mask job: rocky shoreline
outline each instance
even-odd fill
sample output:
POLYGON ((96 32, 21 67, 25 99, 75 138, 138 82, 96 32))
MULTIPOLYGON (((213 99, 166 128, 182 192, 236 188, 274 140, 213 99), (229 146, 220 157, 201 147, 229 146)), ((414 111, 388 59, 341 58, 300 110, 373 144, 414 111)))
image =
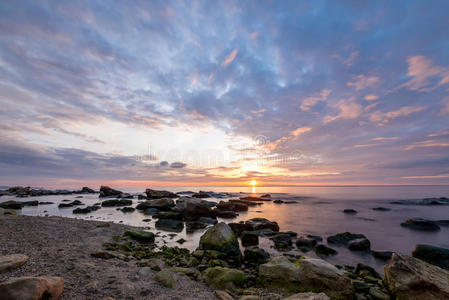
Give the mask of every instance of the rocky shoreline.
MULTIPOLYGON (((0 273, 4 259, 4 272, 0 276, 0 293, 23 283, 11 282, 12 277, 32 276, 29 286, 41 285, 43 290, 53 294, 62 293, 61 299, 163 299, 193 298, 200 299, 237 299, 246 300, 269 299, 370 299, 447 299, 449 295, 449 250, 429 245, 417 245, 410 256, 396 254, 390 251, 372 251, 370 242, 363 234, 346 232, 326 237, 327 245, 322 243, 323 237, 310 235, 300 236, 294 232, 282 232, 277 223, 263 218, 253 218, 245 221, 230 223, 218 222, 217 218, 233 218, 240 212, 268 201, 275 201, 268 194, 257 197, 241 197, 218 202, 207 201, 212 192, 188 192, 177 194, 171 192, 147 189, 144 194, 130 195, 102 185, 99 195, 99 202, 94 205, 80 208, 82 201, 62 202, 58 205, 74 208, 73 213, 87 214, 103 207, 116 207, 124 212, 136 210, 156 221, 156 229, 177 232, 185 227, 189 231, 206 229, 195 251, 174 247, 163 246, 164 235, 124 225, 51 217, 36 217, 14 216, 12 209, 21 209, 27 202, 8 201, 0 203, 0 243, 1 247, 0 273), (332 265, 322 259, 308 257, 310 250, 321 258, 339 254, 332 246, 347 247, 351 251, 366 253, 385 261, 385 278, 369 266, 358 263, 352 265, 332 265), (275 257, 259 247, 259 238, 269 238, 280 255, 275 257), (304 254, 294 255, 287 252, 296 247, 304 254), (138 200, 137 206, 131 207, 136 196, 138 200), (29 256, 25 261, 23 255, 29 256)), ((416 230, 436 230, 435 223, 443 227, 445 223, 419 219, 410 219, 400 225, 416 230)), ((438 202, 426 200, 427 205, 441 205, 445 198, 440 198, 438 202)), ((16 189, 18 196, 23 194, 23 189, 16 189)), ((231 196, 214 194, 216 198, 231 196)))

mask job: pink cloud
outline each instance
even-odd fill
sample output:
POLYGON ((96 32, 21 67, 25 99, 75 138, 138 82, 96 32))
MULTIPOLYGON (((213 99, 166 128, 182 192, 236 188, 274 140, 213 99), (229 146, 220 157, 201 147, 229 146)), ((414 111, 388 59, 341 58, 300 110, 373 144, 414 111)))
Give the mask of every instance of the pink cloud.
POLYGON ((362 75, 353 76, 353 81, 347 83, 346 85, 350 87, 354 87, 357 91, 365 89, 370 87, 374 87, 376 85, 380 82, 380 78, 375 76, 368 76, 361 74, 362 75))
POLYGON ((238 48, 237 48, 233 50, 226 58, 222 63, 221 65, 222 67, 226 67, 233 62, 233 61, 237 55, 238 53, 238 48))
POLYGON ((348 100, 341 100, 335 105, 333 106, 336 108, 340 111, 337 115, 333 116, 329 115, 324 118, 324 123, 328 123, 339 119, 355 119, 359 117, 362 113, 363 111, 363 107, 352 99, 348 100))
POLYGON ((326 101, 331 92, 331 90, 329 89, 323 89, 322 91, 318 93, 313 96, 305 98, 302 102, 300 106, 301 110, 306 111, 310 110, 310 108, 314 106, 317 102, 322 101, 326 101))
POLYGON ((399 87, 406 87, 412 90, 416 90, 422 92, 430 91, 438 87, 449 83, 449 67, 436 66, 432 60, 424 56, 412 56, 407 59, 408 65, 408 70, 407 75, 413 78, 412 79, 399 87), (432 84, 430 80, 430 79, 434 78, 439 78, 438 84, 432 84))

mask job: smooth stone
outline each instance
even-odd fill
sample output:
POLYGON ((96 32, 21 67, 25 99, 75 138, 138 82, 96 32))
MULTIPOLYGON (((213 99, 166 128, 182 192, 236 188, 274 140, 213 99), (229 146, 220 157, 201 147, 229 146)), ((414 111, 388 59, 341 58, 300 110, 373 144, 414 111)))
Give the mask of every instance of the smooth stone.
POLYGON ((312 248, 317 245, 317 240, 309 238, 304 237, 300 237, 296 240, 296 244, 298 248, 303 247, 308 247, 312 248))
POLYGON ((180 197, 176 194, 168 191, 158 190, 146 189, 145 194, 146 192, 147 198, 151 199, 168 198, 176 198, 180 197))
POLYGON ((412 254, 413 257, 417 258, 444 269, 449 270, 449 249, 433 246, 431 245, 419 244, 414 247, 412 254))
POLYGON ((126 231, 124 234, 124 236, 128 237, 141 243, 154 243, 155 237, 154 233, 150 232, 142 231, 126 231))
POLYGON ((220 222, 207 230, 200 238, 199 247, 200 250, 213 250, 218 251, 228 256, 241 256, 238 241, 236 236, 230 227, 224 222, 220 222))
POLYGON ((23 205, 23 203, 16 201, 7 201, 0 203, 0 208, 9 209, 18 209, 16 210, 22 209, 23 205))
POLYGON ((19 268, 20 267, 28 261, 29 257, 25 255, 21 254, 10 254, 12 255, 8 255, 0 256, 0 273, 1 273, 15 269, 19 268))
POLYGON ((391 208, 380 207, 376 207, 371 209, 374 209, 372 210, 379 211, 391 211, 391 208))
POLYGON ((439 231, 440 227, 436 224, 436 222, 420 218, 411 218, 401 223, 401 226, 409 228, 414 230, 427 231, 439 231))
POLYGON ((115 207, 128 206, 132 205, 132 200, 126 199, 113 199, 109 200, 105 200, 101 202, 101 206, 104 207, 115 207))
POLYGON ((269 253, 268 253, 263 249, 255 247, 249 247, 244 250, 244 259, 250 263, 255 264, 261 264, 266 263, 266 262, 270 257, 269 253))
POLYGON ((155 208, 159 210, 165 211, 169 211, 172 208, 176 206, 176 205, 173 199, 169 198, 158 198, 156 199, 149 200, 139 203, 136 207, 136 209, 141 210, 145 210, 149 208, 155 208))
POLYGON ((107 186, 101 186, 100 189, 100 193, 99 197, 107 197, 118 196, 122 196, 123 194, 124 193, 118 190, 113 189, 107 186))
POLYGON ((139 269, 138 274, 139 276, 146 277, 152 274, 152 269, 149 267, 143 267, 139 269))
POLYGON ((167 231, 181 232, 184 227, 184 223, 182 221, 170 219, 158 219, 155 224, 155 228, 167 231))
POLYGON ((320 244, 315 247, 315 252, 318 256, 323 257, 332 256, 338 254, 338 252, 337 251, 322 244, 320 244))
POLYGON ((62 293, 64 286, 64 279, 61 277, 20 277, 18 278, 11 278, 4 282, 0 283, 0 300, 26 300, 30 299, 45 300, 58 300, 62 293))
POLYGON ((253 229, 253 228, 250 224, 240 223, 230 223, 228 224, 235 233, 239 236, 245 231, 252 231, 253 229))
POLYGON ((365 251, 370 250, 370 247, 371 245, 369 240, 365 238, 360 238, 362 239, 356 239, 349 242, 348 248, 353 251, 365 251))
POLYGON ((270 229, 276 232, 280 231, 279 230, 279 227, 277 223, 275 222, 270 221, 264 218, 253 218, 249 220, 244 223, 248 224, 253 227, 253 230, 270 229))
POLYGON ((341 233, 331 236, 328 237, 327 240, 328 243, 339 244, 348 245, 349 242, 356 239, 367 238, 362 234, 355 234, 348 232, 343 232, 345 233, 341 233))

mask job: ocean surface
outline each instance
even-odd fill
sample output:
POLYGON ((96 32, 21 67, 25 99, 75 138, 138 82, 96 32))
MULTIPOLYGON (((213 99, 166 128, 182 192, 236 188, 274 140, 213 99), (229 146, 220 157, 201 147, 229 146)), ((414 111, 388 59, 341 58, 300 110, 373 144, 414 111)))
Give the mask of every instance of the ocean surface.
MULTIPOLYGON (((249 207, 248 212, 240 212, 236 219, 219 219, 219 221, 236 222, 256 217, 261 217, 278 222, 281 231, 297 231, 298 236, 310 234, 322 236, 324 245, 327 237, 340 232, 362 233, 369 239, 373 250, 389 250, 404 254, 410 254, 416 244, 427 244, 449 248, 449 227, 443 227, 437 232, 423 232, 401 227, 400 223, 409 218, 417 217, 433 220, 449 220, 449 205, 406 205, 390 204, 396 200, 416 200, 432 197, 449 197, 449 186, 330 186, 307 187, 254 187, 150 187, 154 189, 162 189, 178 192, 187 190, 196 192, 200 190, 233 193, 232 197, 223 199, 211 198, 205 200, 218 201, 249 195, 256 196, 267 193, 271 194, 272 199, 293 200, 297 202, 293 204, 276 204, 272 202, 265 202, 259 206, 249 207), (349 208, 357 210, 358 214, 352 215, 345 214, 341 211, 349 208), (371 208, 380 206, 390 208, 392 211, 375 211, 371 208)), ((159 232, 158 245, 180 246, 176 241, 181 238, 188 240, 182 246, 191 250, 195 249, 204 230, 198 230, 189 234, 184 230, 171 237, 168 232, 155 229, 154 220, 145 223, 141 220, 150 218, 140 212, 124 213, 113 208, 104 207, 87 215, 73 215, 73 208, 57 208, 63 199, 75 200, 78 195, 61 195, 23 198, 9 197, 0 197, 0 202, 9 200, 24 201, 36 200, 55 202, 50 205, 40 205, 36 207, 24 207, 20 213, 26 215, 47 215, 115 222, 142 227, 154 232, 159 232)), ((361 262, 375 267, 379 272, 383 272, 384 262, 374 258, 370 255, 350 251, 343 247, 329 245, 340 253, 335 256, 325 259, 334 264, 345 264, 354 265, 361 262)), ((274 255, 281 254, 272 248, 273 242, 266 238, 262 238, 259 245, 274 255)), ((97 194, 89 194, 77 199, 88 205, 100 202, 97 194)), ((143 193, 145 188, 119 189, 131 193, 143 193)), ((300 254, 315 257, 314 252, 303 253, 296 248, 288 253, 300 254)), ((133 208, 141 200, 133 199, 133 208)))

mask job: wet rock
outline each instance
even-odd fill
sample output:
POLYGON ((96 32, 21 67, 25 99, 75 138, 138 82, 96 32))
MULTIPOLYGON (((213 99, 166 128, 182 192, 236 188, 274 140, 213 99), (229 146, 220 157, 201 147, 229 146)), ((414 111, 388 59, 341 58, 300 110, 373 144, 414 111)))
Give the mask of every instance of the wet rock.
POLYGON ((350 241, 357 239, 366 238, 363 234, 355 234, 348 232, 343 232, 345 233, 341 233, 328 237, 326 242, 336 244, 348 245, 350 241))
POLYGON ((246 231, 242 233, 241 238, 242 246, 246 247, 251 246, 257 246, 259 243, 258 234, 255 232, 250 231, 246 231))
POLYGON ((150 243, 150 244, 154 243, 155 237, 154 233, 150 232, 143 231, 139 231, 135 230, 137 231, 126 231, 124 234, 124 236, 128 237, 141 243, 150 243))
POLYGON ((362 277, 371 277, 379 279, 381 279, 381 277, 375 270, 375 269, 367 265, 360 263, 358 263, 354 270, 355 273, 362 277))
POLYGON ((372 252, 371 252, 374 257, 381 260, 387 261, 392 258, 393 252, 391 251, 386 251, 372 250, 372 252))
POLYGON ((218 251, 228 256, 241 256, 238 241, 236 236, 230 227, 226 223, 222 222, 210 228, 201 236, 199 246, 199 250, 213 250, 218 251))
POLYGON ((402 255, 395 253, 389 263, 384 267, 385 275, 385 282, 391 292, 395 295, 396 299, 418 300, 423 299, 441 300, 445 299, 449 299, 449 271, 438 267, 416 258, 410 256, 402 255))
POLYGON ((198 193, 193 193, 191 197, 198 198, 210 198, 211 196, 207 193, 203 191, 199 191, 198 193))
POLYGON ((242 197, 239 199, 246 201, 257 201, 255 202, 264 201, 271 201, 271 199, 269 198, 261 198, 249 196, 245 196, 247 197, 242 197))
POLYGON ((370 286, 364 282, 359 280, 354 280, 352 283, 355 291, 358 293, 368 293, 370 286))
POLYGON ((64 280, 60 277, 21 277, 17 278, 11 278, 5 281, 0 284, 0 300, 23 300, 27 299, 58 300, 62 293, 64 286, 64 280))
POLYGON ((131 207, 124 207, 119 210, 122 211, 124 213, 130 213, 135 211, 135 208, 131 207))
POLYGON ((346 214, 357 214, 358 212, 356 210, 352 209, 345 209, 342 211, 346 214))
POLYGON ((351 240, 349 243, 348 248, 353 251, 369 251, 370 249, 370 242, 369 240, 365 238, 363 238, 359 239, 351 240))
POLYGON ((277 223, 273 221, 273 222, 268 220, 264 218, 254 218, 244 222, 247 224, 251 226, 252 226, 253 230, 270 229, 276 232, 280 231, 279 230, 279 227, 277 223))
POLYGON ((26 201, 22 202, 23 206, 38 206, 39 202, 36 200, 32 201, 26 201))
POLYGON ((99 197, 119 197, 123 195, 124 193, 121 191, 113 189, 107 186, 101 186, 100 189, 100 193, 99 197))
POLYGON ((248 205, 239 201, 240 202, 235 201, 231 202, 227 202, 221 201, 217 204, 217 208, 218 210, 227 211, 237 211, 235 212, 243 211, 247 211, 248 209, 248 205))
POLYGON ((271 198, 271 195, 269 194, 264 194, 259 197, 263 198, 271 198))
POLYGON ((449 220, 437 220, 439 221, 435 221, 439 226, 448 227, 449 225, 449 220))
POLYGON ((323 257, 332 256, 338 254, 338 252, 337 251, 322 244, 315 246, 315 252, 318 256, 323 257))
POLYGON ((171 219, 158 219, 155 224, 156 228, 167 231, 181 232, 184 227, 184 223, 182 221, 171 219))
POLYGON ((371 296, 373 300, 389 300, 391 299, 390 296, 378 287, 370 287, 369 291, 368 292, 370 296, 371 296))
POLYGON ((152 199, 167 198, 176 198, 180 197, 176 194, 168 191, 160 190, 158 190, 146 189, 145 193, 146 193, 148 199, 152 199))
POLYGON ((0 203, 0 208, 9 209, 18 209, 16 210, 22 209, 23 205, 23 203, 16 201, 7 201, 0 203))
POLYGON ((309 292, 305 293, 301 293, 295 294, 283 299, 284 300, 330 300, 330 299, 327 295, 323 293, 318 293, 309 292))
POLYGON ((28 261, 29 257, 25 255, 21 254, 10 254, 12 255, 8 255, 0 256, 0 273, 6 272, 20 267, 28 261))
POLYGON ((239 215, 235 212, 231 211, 229 211, 213 210, 214 215, 218 217, 225 218, 230 218, 228 219, 235 218, 239 215))
POLYGON ((185 213, 186 215, 196 217, 202 216, 209 217, 215 217, 215 215, 211 208, 216 205, 216 203, 212 203, 209 201, 199 199, 195 198, 190 198, 185 200, 185 206, 186 204, 185 213))
POLYGON ((428 245, 423 244, 419 244, 414 247, 412 254, 413 257, 417 258, 444 269, 449 270, 449 249, 428 245))
POLYGON ((173 288, 175 284, 176 275, 175 272, 174 272, 169 269, 164 269, 155 274, 155 280, 163 285, 168 288, 173 288))
POLYGON ((275 249, 283 251, 290 250, 292 247, 292 242, 291 237, 289 234, 283 233, 279 233, 270 238, 272 241, 273 239, 275 249))
POLYGON ((273 203, 277 204, 281 204, 285 202, 284 201, 277 199, 278 200, 274 200, 273 203))
POLYGON ((137 196, 138 200, 148 200, 147 196, 143 194, 138 194, 137 196))
POLYGON ((202 277, 208 285, 212 287, 217 289, 221 289, 234 290, 239 287, 243 287, 244 283, 245 283, 246 277, 245 273, 239 270, 221 267, 214 267, 212 268, 208 268, 202 272, 202 277))
POLYGON ((148 208, 144 210, 144 215, 156 215, 159 211, 158 209, 154 208, 148 208))
POLYGON ((87 214, 89 213, 97 210, 101 207, 93 205, 95 206, 88 206, 84 208, 77 208, 71 213, 76 214, 87 214))
POLYGON ((39 205, 49 205, 54 204, 54 202, 42 201, 44 202, 39 202, 39 205))
POLYGON ((308 235, 305 237, 316 240, 318 242, 322 241, 324 239, 320 236, 314 235, 308 235))
POLYGON ((235 233, 239 236, 245 231, 251 231, 253 230, 253 226, 249 225, 251 224, 239 223, 230 223, 228 224, 235 233))
POLYGON ((172 211, 167 211, 169 212, 159 212, 153 216, 155 217, 153 218, 164 219, 182 220, 183 220, 183 216, 181 213, 172 211))
POLYGON ((89 194, 96 193, 96 191, 88 187, 82 187, 81 191, 77 192, 80 193, 85 194, 89 194))
POLYGON ((380 207, 376 207, 371 209, 374 209, 372 210, 379 211, 391 211, 391 208, 380 207))
POLYGON ((132 205, 132 200, 126 199, 113 199, 109 200, 106 200, 101 202, 101 206, 104 207, 115 207, 128 206, 132 205))
POLYGON ((300 237, 296 240, 296 244, 298 248, 303 247, 307 247, 312 248, 316 246, 317 245, 317 241, 314 239, 309 238, 305 237, 300 237))
POLYGON ((58 208, 64 208, 73 207, 73 205, 69 203, 60 203, 58 206, 58 208))
POLYGON ((442 198, 427 198, 420 200, 399 200, 390 202, 391 204, 404 205, 449 205, 449 199, 445 197, 440 197, 442 198))
POLYGON ((436 222, 420 218, 411 218, 401 223, 401 226, 409 228, 414 230, 425 231, 439 231, 440 227, 436 224, 436 222))
POLYGON ((157 198, 159 199, 148 200, 138 204, 135 209, 141 210, 145 210, 149 208, 155 208, 159 210, 166 211, 170 210, 171 208, 175 207, 175 203, 173 199, 169 198, 157 198))
POLYGON ((262 264, 266 262, 270 257, 269 253, 268 253, 263 249, 256 247, 249 247, 244 250, 244 259, 248 262, 254 264, 262 264))

